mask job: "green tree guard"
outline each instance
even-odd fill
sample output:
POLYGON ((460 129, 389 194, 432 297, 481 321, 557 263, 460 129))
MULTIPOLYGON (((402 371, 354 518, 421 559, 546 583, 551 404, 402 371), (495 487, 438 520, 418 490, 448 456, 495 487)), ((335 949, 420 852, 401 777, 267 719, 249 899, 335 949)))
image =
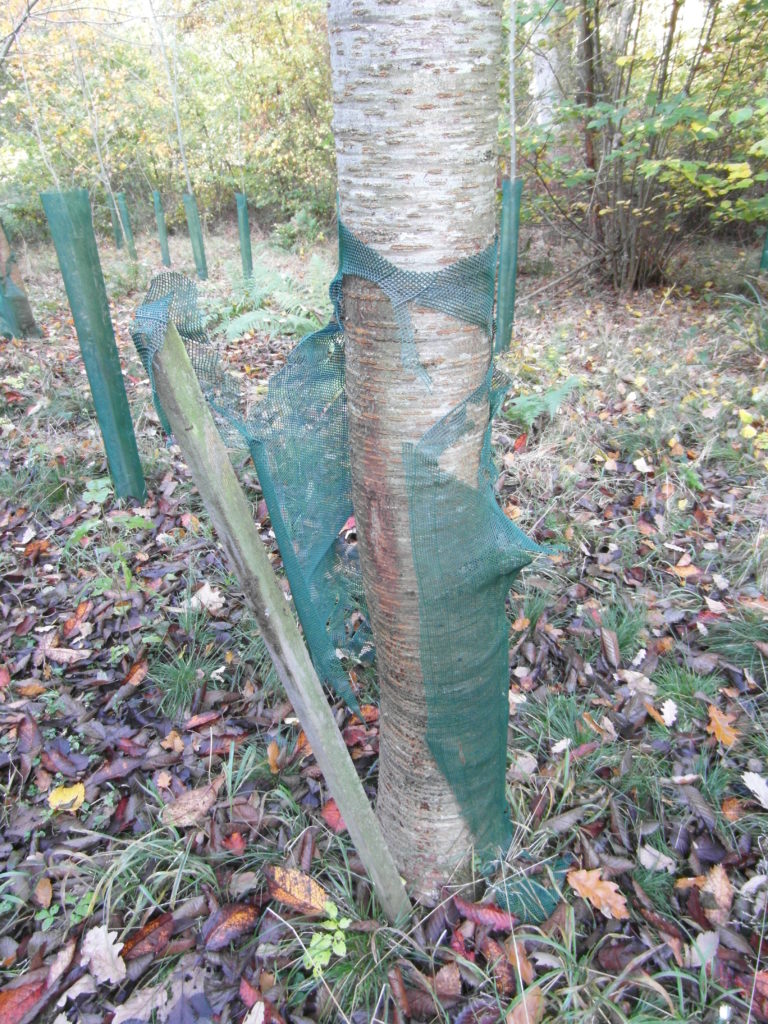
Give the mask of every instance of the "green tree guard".
POLYGON ((121 249, 124 244, 124 240, 123 233, 114 198, 111 192, 108 192, 107 197, 111 220, 115 245, 117 249, 121 249))
POLYGON ((207 280, 208 274, 200 217, 195 197, 190 192, 183 195, 183 201, 197 274, 200 280, 207 280))
POLYGON ((522 179, 516 178, 513 183, 505 177, 502 187, 502 206, 500 236, 500 262, 499 266, 495 350, 496 354, 508 350, 511 341, 516 293, 516 282, 521 199, 522 189, 522 179))
POLYGON ((137 254, 134 237, 131 226, 126 199, 124 192, 119 192, 115 195, 120 214, 120 217, 128 251, 132 260, 137 261, 137 254))
POLYGON ((88 190, 79 189, 66 192, 41 193, 42 204, 49 223, 71 309, 103 439, 110 471, 118 497, 145 498, 146 491, 120 365, 94 233, 88 190))
POLYGON ((249 222, 247 202, 247 197, 241 193, 236 193, 238 225, 240 242, 243 275, 247 278, 252 277, 253 269, 249 222))
POLYGON ((165 218, 160 193, 158 190, 153 190, 153 201, 158 235, 161 251, 163 265, 167 267, 171 267, 171 260, 169 250, 165 218))
POLYGON ((767 231, 762 252, 761 260, 760 265, 760 271, 768 271, 768 233, 767 231))

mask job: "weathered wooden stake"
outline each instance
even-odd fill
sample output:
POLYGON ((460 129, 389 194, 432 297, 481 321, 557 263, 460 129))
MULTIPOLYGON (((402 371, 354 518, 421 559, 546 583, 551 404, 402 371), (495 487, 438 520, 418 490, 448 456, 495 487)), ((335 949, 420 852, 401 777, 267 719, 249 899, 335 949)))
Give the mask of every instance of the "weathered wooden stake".
POLYGON ((153 365, 158 398, 258 625, 278 675, 295 710, 357 850, 368 871, 384 911, 391 921, 403 920, 412 912, 406 891, 346 747, 283 592, 275 576, 253 520, 251 508, 241 488, 177 330, 169 324, 162 349, 155 355, 153 365))

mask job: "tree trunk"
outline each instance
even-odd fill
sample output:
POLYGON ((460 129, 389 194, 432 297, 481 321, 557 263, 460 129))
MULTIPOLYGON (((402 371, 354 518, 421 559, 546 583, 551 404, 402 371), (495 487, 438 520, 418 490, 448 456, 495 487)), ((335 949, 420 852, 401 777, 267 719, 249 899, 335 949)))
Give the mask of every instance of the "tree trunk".
MULTIPOLYGON (((439 0, 329 0, 329 26, 341 219, 350 231, 399 268, 420 272, 435 270, 485 249, 494 239, 501 20, 501 0, 464 0, 458 5, 439 0)), ((482 330, 435 311, 410 306, 418 358, 432 380, 431 391, 404 361, 391 303, 379 288, 358 278, 345 278, 343 286, 352 487, 365 589, 376 645, 381 698, 380 768, 377 813, 398 866, 418 897, 434 898, 441 884, 467 864, 472 840, 455 798, 426 745, 427 712, 420 663, 419 599, 413 559, 402 445, 414 442, 484 382, 490 359, 490 342, 482 330)), ((487 409, 441 460, 441 467, 475 488, 487 409)))

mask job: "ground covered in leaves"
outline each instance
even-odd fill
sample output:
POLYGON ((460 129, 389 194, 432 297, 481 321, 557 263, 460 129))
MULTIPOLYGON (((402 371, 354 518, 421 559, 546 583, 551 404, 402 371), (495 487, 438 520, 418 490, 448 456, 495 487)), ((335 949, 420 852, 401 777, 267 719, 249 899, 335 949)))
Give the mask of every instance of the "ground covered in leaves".
MULTIPOLYGON (((451 1021, 460 1024, 617 1021, 768 1021, 768 827, 768 731, 765 694, 768 658, 768 391, 762 307, 730 292, 745 278, 744 254, 729 250, 690 254, 679 286, 616 299, 581 273, 541 291, 580 259, 538 234, 524 251, 515 349, 506 362, 517 385, 498 422, 499 498, 507 514, 537 539, 563 545, 530 569, 511 596, 509 795, 516 838, 504 863, 477 866, 478 885, 395 929, 386 923, 293 713, 280 690, 177 451, 164 445, 127 329, 156 260, 152 239, 139 239, 141 263, 131 265, 104 244, 102 255, 148 489, 141 505, 114 500, 83 368, 53 253, 35 249, 23 269, 46 337, 33 343, 0 342, 0 761, 4 790, 0 842, 0 1022, 159 1022, 451 1021)), ((303 330, 323 316, 322 286, 331 277, 331 249, 319 246, 313 260, 260 245, 253 284, 238 280, 236 236, 230 228, 208 239, 211 280, 200 290, 232 365, 259 390, 303 330)), ((362 722, 337 709, 348 747, 374 798, 378 718, 367 668, 351 668, 365 708, 362 722)), ((240 459, 262 536, 279 561, 257 481, 240 459)), ((192 262, 180 240, 174 259, 192 262)))

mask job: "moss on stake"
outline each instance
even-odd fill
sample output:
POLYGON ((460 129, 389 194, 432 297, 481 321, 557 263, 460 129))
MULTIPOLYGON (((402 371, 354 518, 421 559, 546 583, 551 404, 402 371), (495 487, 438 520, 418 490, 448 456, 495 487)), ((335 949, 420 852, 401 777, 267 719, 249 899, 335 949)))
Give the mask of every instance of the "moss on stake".
POLYGON ((260 630, 279 677, 299 719, 360 856, 367 869, 387 917, 393 922, 404 919, 412 912, 407 894, 327 701, 320 682, 252 519, 251 509, 237 479, 176 327, 169 323, 163 348, 156 354, 153 366, 158 397, 260 630))

